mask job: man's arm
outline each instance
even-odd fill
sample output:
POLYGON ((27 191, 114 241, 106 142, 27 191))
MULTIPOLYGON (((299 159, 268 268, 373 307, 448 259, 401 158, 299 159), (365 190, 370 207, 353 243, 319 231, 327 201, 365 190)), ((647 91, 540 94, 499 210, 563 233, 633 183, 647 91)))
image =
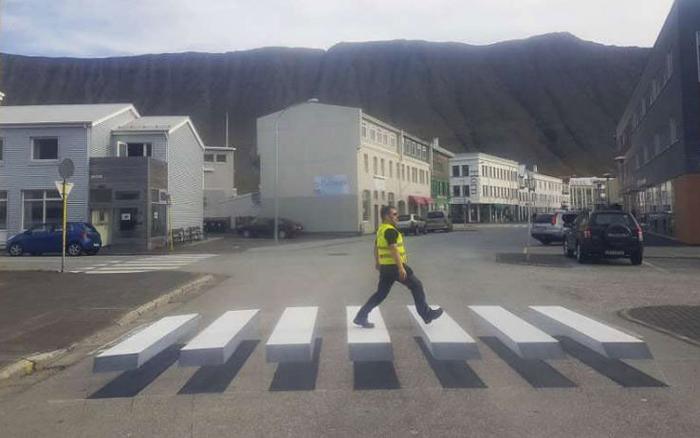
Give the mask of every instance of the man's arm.
POLYGON ((399 278, 401 282, 405 281, 407 274, 400 255, 396 244, 389 244, 389 250, 394 261, 398 269, 399 273, 399 278))

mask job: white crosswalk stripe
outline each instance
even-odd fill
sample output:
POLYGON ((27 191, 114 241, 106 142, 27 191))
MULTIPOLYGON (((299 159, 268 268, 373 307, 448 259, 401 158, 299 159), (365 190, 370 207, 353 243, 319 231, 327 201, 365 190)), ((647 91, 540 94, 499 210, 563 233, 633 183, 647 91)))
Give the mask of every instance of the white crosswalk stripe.
POLYGON ((95 274, 113 274, 136 273, 179 269, 215 256, 214 254, 172 254, 174 255, 152 256, 146 256, 134 259, 126 259, 86 266, 72 272, 78 273, 95 274))

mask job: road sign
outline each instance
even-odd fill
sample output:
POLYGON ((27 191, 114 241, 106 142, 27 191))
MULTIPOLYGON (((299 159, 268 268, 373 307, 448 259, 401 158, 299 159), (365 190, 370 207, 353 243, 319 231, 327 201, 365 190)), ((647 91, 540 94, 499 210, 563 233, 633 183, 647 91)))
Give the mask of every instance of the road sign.
POLYGON ((74 172, 74 164, 72 160, 70 159, 63 159, 58 168, 59 174, 63 179, 67 179, 73 176, 74 172))
MULTIPOLYGON (((63 181, 55 181, 55 185, 58 191, 60 196, 63 197, 63 181)), ((74 185, 74 183, 70 183, 66 182, 65 185, 65 191, 66 197, 69 195, 74 185)))

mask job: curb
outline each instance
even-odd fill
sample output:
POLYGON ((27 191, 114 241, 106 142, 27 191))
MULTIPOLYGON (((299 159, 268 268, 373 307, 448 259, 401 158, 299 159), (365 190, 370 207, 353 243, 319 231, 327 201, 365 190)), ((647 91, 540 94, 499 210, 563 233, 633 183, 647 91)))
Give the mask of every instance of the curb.
POLYGON ((640 320, 629 315, 629 309, 623 309, 617 312, 618 316, 626 320, 652 329, 659 332, 670 336, 676 339, 690 344, 696 346, 700 347, 700 342, 695 340, 678 334, 672 331, 662 328, 650 323, 640 320))
POLYGON ((208 274, 193 280, 188 283, 173 290, 172 291, 142 305, 124 315, 116 321, 117 325, 122 326, 126 325, 137 319, 143 314, 163 305, 168 303, 173 299, 192 292, 215 278, 212 275, 208 274))
MULTIPOLYGON (((26 376, 45 368, 50 363, 66 355, 75 349, 80 343, 76 342, 68 347, 49 352, 36 354, 20 359, 4 368, 0 369, 0 381, 18 376, 26 376)), ((173 299, 195 291, 214 279, 213 275, 207 274, 191 281, 151 301, 146 303, 127 313, 117 320, 115 324, 122 326, 126 325, 137 319, 145 313, 170 302, 173 299)))

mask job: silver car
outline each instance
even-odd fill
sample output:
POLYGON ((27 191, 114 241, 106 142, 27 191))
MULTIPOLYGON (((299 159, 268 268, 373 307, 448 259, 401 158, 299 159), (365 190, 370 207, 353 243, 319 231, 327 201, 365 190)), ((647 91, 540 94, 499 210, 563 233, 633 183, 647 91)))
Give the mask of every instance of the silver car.
POLYGON ((443 230, 446 232, 452 231, 453 227, 451 221, 449 217, 446 212, 440 211, 432 211, 427 213, 426 225, 427 231, 443 230))
POLYGON ((405 234, 411 233, 417 235, 420 233, 427 233, 426 225, 426 221, 417 214, 407 214, 405 215, 400 215, 398 218, 398 227, 401 232, 405 234))
POLYGON ((547 245, 553 242, 563 242, 565 237, 566 228, 563 224, 570 223, 577 217, 577 212, 565 211, 558 212, 545 214, 537 214, 534 218, 530 231, 531 236, 542 243, 543 245, 547 245))

